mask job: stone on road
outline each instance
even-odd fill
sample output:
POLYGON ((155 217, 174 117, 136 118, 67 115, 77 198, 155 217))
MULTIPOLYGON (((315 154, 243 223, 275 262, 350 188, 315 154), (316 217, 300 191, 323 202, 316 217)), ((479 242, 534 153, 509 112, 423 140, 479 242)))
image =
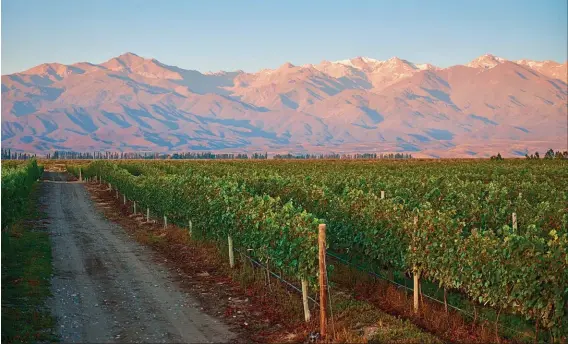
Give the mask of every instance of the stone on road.
POLYGON ((41 202, 47 214, 52 242, 54 273, 52 284, 53 297, 50 305, 57 320, 57 328, 62 342, 90 342, 94 343, 113 342, 190 343, 225 342, 231 341, 235 336, 224 323, 198 310, 197 301, 178 288, 164 268, 154 262, 148 249, 133 241, 120 226, 110 221, 97 211, 82 183, 67 181, 67 173, 45 172, 41 186, 41 202))

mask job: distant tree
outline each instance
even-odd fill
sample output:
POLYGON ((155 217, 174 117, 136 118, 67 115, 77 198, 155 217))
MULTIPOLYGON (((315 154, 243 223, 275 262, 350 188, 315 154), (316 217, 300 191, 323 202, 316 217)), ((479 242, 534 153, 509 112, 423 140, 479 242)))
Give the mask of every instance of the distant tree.
POLYGON ((535 159, 540 159, 539 153, 537 152, 535 152, 535 159))
POLYGON ((500 154, 499 152, 496 156, 492 156, 491 155, 490 160, 504 160, 500 154))
POLYGON ((545 154, 544 159, 552 159, 554 158, 554 154, 555 154, 553 150, 551 149, 549 149, 545 154))

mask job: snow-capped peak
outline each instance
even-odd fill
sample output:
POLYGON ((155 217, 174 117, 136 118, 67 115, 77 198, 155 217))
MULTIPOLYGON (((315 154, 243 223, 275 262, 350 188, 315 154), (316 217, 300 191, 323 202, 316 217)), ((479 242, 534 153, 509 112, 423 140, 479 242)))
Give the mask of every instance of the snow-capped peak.
POLYGON ((409 61, 400 58, 395 56, 383 61, 371 58, 365 57, 358 57, 350 59, 334 61, 328 63, 342 65, 352 67, 356 69, 363 70, 372 71, 376 70, 380 68, 385 68, 389 69, 396 68, 401 64, 406 65, 411 68, 417 70, 428 70, 439 69, 439 68, 427 63, 421 64, 415 64, 409 61))
POLYGON ((382 63, 383 61, 378 60, 366 57, 361 57, 361 60, 366 63, 382 63))
POLYGON ((467 64, 466 65, 466 66, 474 68, 478 68, 489 69, 494 67, 506 61, 506 59, 492 55, 493 54, 486 54, 479 57, 467 64))
POLYGON ((523 59, 521 60, 515 61, 516 64, 527 66, 531 68, 538 68, 543 66, 547 61, 536 61, 523 59))
POLYGON ((423 63, 425 64, 415 64, 416 67, 421 70, 430 70, 437 69, 437 67, 433 66, 434 65, 427 63, 423 63))
POLYGON ((332 61, 332 63, 337 64, 345 65, 354 67, 352 62, 351 59, 346 59, 344 60, 332 61))
POLYGON ((372 58, 364 57, 356 57, 356 58, 341 60, 331 62, 331 63, 344 65, 352 67, 359 69, 361 69, 360 63, 356 62, 361 62, 368 65, 376 65, 384 63, 386 61, 377 60, 372 58))

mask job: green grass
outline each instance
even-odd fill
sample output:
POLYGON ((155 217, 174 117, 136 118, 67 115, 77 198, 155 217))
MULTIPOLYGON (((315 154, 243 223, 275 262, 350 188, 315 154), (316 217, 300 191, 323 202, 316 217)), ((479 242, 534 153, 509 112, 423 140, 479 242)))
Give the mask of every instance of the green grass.
MULTIPOLYGON (((442 343, 443 341, 434 335, 421 329, 409 320, 404 320, 388 314, 379 309, 368 302, 354 299, 352 296, 344 293, 335 293, 332 297, 333 311, 337 316, 340 323, 343 318, 354 327, 360 329, 358 335, 367 337, 368 343, 419 343, 423 344, 432 343, 442 343), (368 333, 364 333, 366 328, 368 333)), ((348 337, 340 337, 341 341, 356 341, 348 337)))
POLYGON ((19 221, 2 233, 2 323, 1 334, 3 343, 52 342, 57 340, 54 329, 55 321, 45 303, 50 294, 50 282, 52 271, 52 258, 49 234, 37 220, 41 219, 44 215, 38 208, 38 185, 36 184, 30 196, 29 205, 23 219, 19 221))

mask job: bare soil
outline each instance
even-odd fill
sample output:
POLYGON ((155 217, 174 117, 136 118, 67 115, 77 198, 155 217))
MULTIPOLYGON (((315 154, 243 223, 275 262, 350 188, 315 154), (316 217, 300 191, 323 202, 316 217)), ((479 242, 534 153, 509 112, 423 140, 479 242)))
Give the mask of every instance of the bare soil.
POLYGON ((156 258, 150 249, 133 241, 122 228, 109 220, 97 209, 103 205, 93 203, 83 183, 68 181, 67 173, 45 172, 40 201, 45 207, 48 221, 47 226, 51 236, 54 271, 51 288, 53 296, 50 302, 51 309, 57 319, 57 329, 62 342, 168 342, 228 342, 237 340, 237 335, 225 322, 204 312, 198 300, 183 291, 172 272, 164 266, 156 263, 156 258))

